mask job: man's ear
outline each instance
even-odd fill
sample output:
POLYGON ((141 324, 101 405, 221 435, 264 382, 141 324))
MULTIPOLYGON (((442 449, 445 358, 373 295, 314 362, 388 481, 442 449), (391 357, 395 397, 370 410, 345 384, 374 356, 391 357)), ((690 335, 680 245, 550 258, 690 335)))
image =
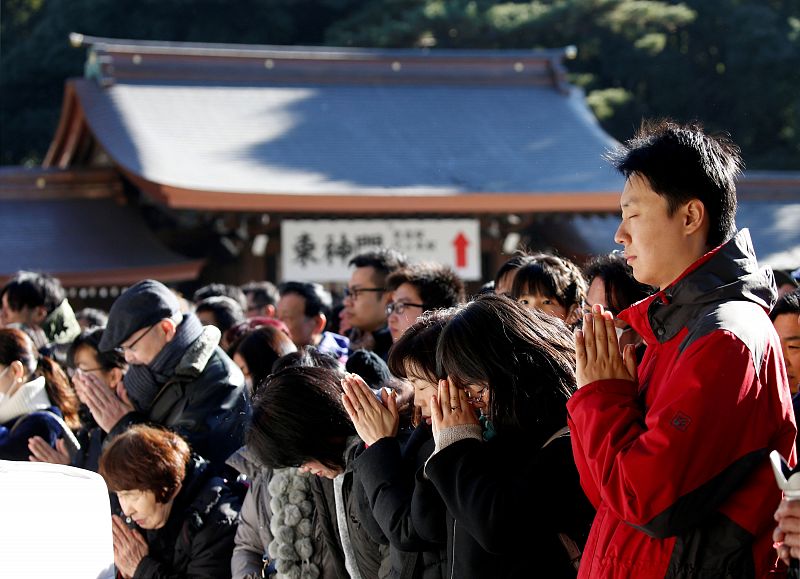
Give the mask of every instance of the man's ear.
POLYGON ((276 306, 271 304, 269 305, 264 306, 264 315, 268 317, 275 318, 276 316, 276 306))
POLYGON ((683 206, 683 223, 686 235, 693 234, 700 230, 703 226, 707 224, 707 213, 704 204, 698 199, 692 199, 683 206))
POLYGON ((161 319, 160 325, 165 335, 166 342, 170 342, 174 337, 176 333, 177 327, 175 321, 169 318, 161 319))
POLYGON ((319 313, 313 320, 314 324, 312 333, 313 335, 320 334, 324 331, 327 324, 327 318, 323 313, 319 313))

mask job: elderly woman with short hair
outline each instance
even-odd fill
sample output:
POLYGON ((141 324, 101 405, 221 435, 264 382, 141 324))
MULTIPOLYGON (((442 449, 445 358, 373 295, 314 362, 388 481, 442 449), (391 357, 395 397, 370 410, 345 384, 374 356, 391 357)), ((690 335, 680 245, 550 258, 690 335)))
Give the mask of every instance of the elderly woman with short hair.
POLYGON ((227 486, 222 478, 212 476, 204 459, 192 454, 185 440, 173 432, 145 425, 136 425, 115 438, 101 455, 99 471, 111 491, 115 492, 126 519, 113 515, 114 557, 117 568, 123 578, 170 577, 204 577, 215 578, 230 577, 230 563, 241 501, 227 486))

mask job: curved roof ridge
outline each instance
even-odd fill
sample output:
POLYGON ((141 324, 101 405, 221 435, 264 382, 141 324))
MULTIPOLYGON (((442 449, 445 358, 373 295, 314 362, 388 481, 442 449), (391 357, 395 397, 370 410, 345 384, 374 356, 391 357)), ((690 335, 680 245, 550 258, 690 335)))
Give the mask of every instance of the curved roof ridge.
POLYGON ((378 59, 405 57, 436 59, 460 60, 482 58, 497 60, 541 59, 545 60, 573 58, 576 50, 574 46, 545 49, 515 50, 404 48, 398 49, 356 47, 234 44, 228 43, 212 43, 123 39, 93 36, 72 32, 69 36, 71 45, 77 48, 83 46, 94 47, 109 52, 125 53, 239 57, 247 58, 256 57, 262 58, 272 54, 286 58, 308 58, 321 60, 378 59))

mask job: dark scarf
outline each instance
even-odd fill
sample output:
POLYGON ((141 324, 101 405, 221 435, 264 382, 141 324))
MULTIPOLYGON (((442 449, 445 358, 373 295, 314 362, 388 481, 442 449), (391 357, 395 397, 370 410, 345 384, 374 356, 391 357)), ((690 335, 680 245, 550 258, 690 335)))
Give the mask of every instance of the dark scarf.
POLYGON ((173 375, 178 364, 188 349, 201 335, 203 327, 198 318, 194 314, 190 313, 184 316, 183 320, 177 328, 176 333, 172 340, 166 344, 149 365, 131 365, 124 378, 124 385, 131 401, 139 412, 147 413, 160 389, 173 375))

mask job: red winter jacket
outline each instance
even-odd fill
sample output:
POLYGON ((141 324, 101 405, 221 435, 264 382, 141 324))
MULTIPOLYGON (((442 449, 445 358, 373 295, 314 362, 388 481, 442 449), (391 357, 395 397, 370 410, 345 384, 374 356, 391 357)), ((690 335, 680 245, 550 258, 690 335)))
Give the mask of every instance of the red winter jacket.
POLYGON ((762 577, 773 567, 776 558, 771 545, 772 517, 781 497, 768 463, 767 454, 775 448, 795 465, 795 426, 790 393, 779 341, 767 314, 777 296, 770 276, 758 268, 747 230, 698 260, 672 285, 620 314, 644 339, 648 347, 638 368, 638 383, 620 380, 602 380, 584 386, 567 402, 573 449, 583 488, 597 510, 578 576, 595 578, 728 577, 762 577))

